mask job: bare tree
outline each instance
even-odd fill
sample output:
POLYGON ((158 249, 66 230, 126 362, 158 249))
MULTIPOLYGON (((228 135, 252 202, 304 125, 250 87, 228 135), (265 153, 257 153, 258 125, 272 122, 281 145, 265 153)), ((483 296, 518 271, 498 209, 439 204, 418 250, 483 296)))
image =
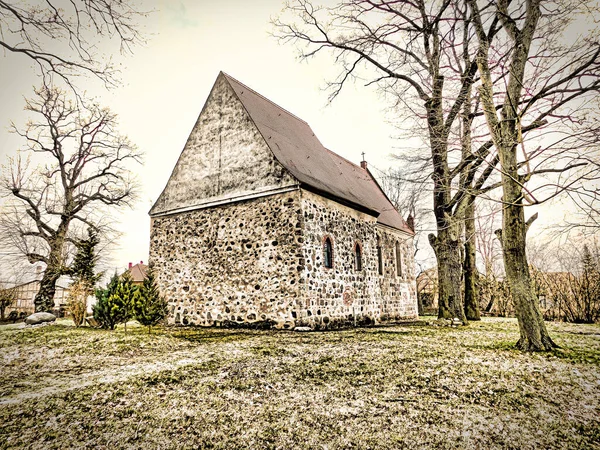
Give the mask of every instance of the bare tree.
MULTIPOLYGON (((458 317, 466 324, 462 291, 462 224, 473 195, 481 191, 498 161, 492 154, 493 143, 488 139, 475 148, 466 147, 463 159, 453 146, 453 135, 465 104, 471 100, 471 88, 476 80, 477 65, 475 61, 476 49, 467 44, 475 41, 469 29, 466 4, 447 0, 428 2, 424 0, 411 1, 359 0, 342 1, 333 8, 319 8, 305 0, 297 0, 289 4, 286 11, 299 19, 300 23, 280 19, 275 22, 280 40, 303 43, 308 47, 301 57, 306 58, 329 49, 342 69, 338 78, 329 84, 332 100, 349 80, 366 79, 368 85, 374 84, 394 99, 394 105, 402 110, 404 119, 424 131, 429 148, 429 154, 415 171, 422 181, 423 173, 430 174, 433 185, 433 205, 437 233, 428 236, 437 258, 439 286, 439 317, 449 318, 458 317)), ((498 22, 491 21, 486 32, 491 40, 498 30, 498 22)))
POLYGON ((540 0, 521 2, 498 1, 493 3, 468 0, 479 43, 477 63, 481 81, 479 93, 490 135, 499 154, 503 193, 503 225, 499 237, 502 243, 505 269, 519 322, 520 338, 517 344, 518 348, 529 351, 549 350, 555 346, 546 329, 534 290, 526 253, 526 233, 538 214, 525 221, 524 206, 528 204, 538 204, 589 181, 596 169, 588 163, 598 148, 598 123, 594 116, 587 118, 581 114, 597 96, 600 85, 600 48, 596 31, 572 44, 561 44, 562 33, 565 27, 581 10, 588 11, 588 6, 581 2, 544 2, 540 0), (493 41, 487 32, 487 23, 499 20, 511 46, 507 61, 507 69, 503 85, 495 82, 491 62, 496 60, 493 41), (528 151, 524 131, 534 124, 543 127, 547 141, 528 151), (553 179, 541 178, 554 175, 553 179))
POLYGON ((132 0, 32 0, 28 2, 4 0, 0 0, 0 47, 7 53, 24 56, 34 62, 48 84, 55 75, 72 88, 74 78, 82 74, 90 74, 98 78, 107 86, 113 86, 117 83, 118 71, 111 59, 100 54, 98 48, 98 36, 117 40, 122 53, 131 52, 132 47, 142 41, 138 21, 148 13, 136 10, 132 0))
POLYGON ((583 243, 579 240, 575 241, 570 240, 559 246, 553 246, 548 255, 559 270, 547 270, 532 263, 532 273, 539 295, 542 299, 542 305, 545 317, 576 323, 592 323, 600 320, 600 253, 597 242, 591 242, 583 243))
POLYGON ((3 244, 16 250, 32 263, 43 262, 46 266, 39 291, 35 298, 36 311, 52 310, 56 282, 61 275, 65 274, 69 245, 84 232, 84 228, 99 229, 98 215, 107 207, 128 206, 134 197, 134 184, 129 167, 129 162, 140 162, 140 153, 128 139, 118 133, 116 116, 107 109, 94 104, 85 105, 69 101, 64 92, 54 88, 44 87, 36 91, 36 96, 26 102, 26 109, 35 115, 37 120, 29 122, 23 131, 13 129, 26 140, 26 148, 20 153, 26 153, 30 159, 24 160, 20 155, 5 168, 1 183, 2 194, 10 199, 4 210, 0 223, 3 244), (31 161, 39 156, 41 165, 31 169, 31 161))

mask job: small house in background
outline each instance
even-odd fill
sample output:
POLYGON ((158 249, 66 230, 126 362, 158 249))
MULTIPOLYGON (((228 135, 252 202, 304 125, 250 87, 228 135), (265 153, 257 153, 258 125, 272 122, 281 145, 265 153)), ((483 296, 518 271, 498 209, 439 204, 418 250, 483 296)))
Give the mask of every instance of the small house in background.
POLYGON ((133 281, 134 285, 138 286, 142 285, 143 282, 147 275, 148 265, 144 264, 142 260, 137 264, 133 265, 133 263, 129 262, 127 271, 130 275, 133 281))
MULTIPOLYGON (((6 315, 13 311, 19 313, 32 314, 35 310, 34 299, 40 288, 40 284, 43 273, 43 267, 39 264, 35 269, 35 275, 33 280, 12 286, 8 286, 15 290, 16 296, 16 301, 6 309, 6 315)), ((61 317, 64 313, 67 303, 71 281, 68 277, 63 276, 56 282, 56 289, 54 297, 54 312, 61 317)))

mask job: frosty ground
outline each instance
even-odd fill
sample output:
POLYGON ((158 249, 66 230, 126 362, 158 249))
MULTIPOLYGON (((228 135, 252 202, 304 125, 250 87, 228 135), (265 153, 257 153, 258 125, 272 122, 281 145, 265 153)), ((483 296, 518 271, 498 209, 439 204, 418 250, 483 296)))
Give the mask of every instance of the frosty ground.
POLYGON ((560 349, 546 354, 523 354, 511 348, 519 335, 516 320, 488 318, 461 328, 431 327, 424 319, 415 324, 324 332, 257 331, 234 329, 155 328, 150 335, 146 328, 129 326, 112 332, 87 328, 75 329, 66 321, 40 328, 0 327, 0 348, 3 364, 0 376, 0 448, 347 448, 600 448, 600 325, 547 324, 560 349))

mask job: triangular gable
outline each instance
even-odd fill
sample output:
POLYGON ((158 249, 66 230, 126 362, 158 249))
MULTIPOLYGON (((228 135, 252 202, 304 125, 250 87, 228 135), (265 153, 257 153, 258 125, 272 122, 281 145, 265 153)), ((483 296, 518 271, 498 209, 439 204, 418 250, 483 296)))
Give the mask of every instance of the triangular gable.
POLYGON ((199 208, 225 201, 229 201, 272 192, 299 184, 274 157, 259 131, 224 75, 220 74, 213 87, 195 125, 191 132, 165 188, 150 211, 151 216, 174 213, 184 210, 199 208))

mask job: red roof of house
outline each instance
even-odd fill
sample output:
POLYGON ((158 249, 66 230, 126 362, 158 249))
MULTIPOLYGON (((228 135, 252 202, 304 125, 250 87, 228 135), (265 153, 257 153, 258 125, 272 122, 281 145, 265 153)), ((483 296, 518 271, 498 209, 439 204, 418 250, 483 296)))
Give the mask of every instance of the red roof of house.
POLYGON ((257 127, 276 158, 301 184, 349 203, 366 209, 375 213, 379 223, 410 233, 414 234, 382 190, 368 170, 354 164, 324 147, 307 123, 264 97, 230 76, 221 72, 233 89, 257 127))
POLYGON ((133 282, 143 282, 147 275, 148 266, 144 264, 140 263, 133 265, 128 271, 130 274, 133 282))

